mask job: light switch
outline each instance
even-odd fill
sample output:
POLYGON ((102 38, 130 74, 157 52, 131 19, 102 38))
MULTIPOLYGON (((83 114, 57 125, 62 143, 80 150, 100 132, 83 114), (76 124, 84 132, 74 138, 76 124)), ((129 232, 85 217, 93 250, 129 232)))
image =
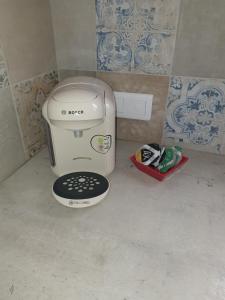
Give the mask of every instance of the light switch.
POLYGON ((132 93, 118 92, 114 92, 115 97, 116 101, 117 111, 117 117, 141 120, 150 120, 151 116, 152 108, 153 95, 148 94, 132 93))

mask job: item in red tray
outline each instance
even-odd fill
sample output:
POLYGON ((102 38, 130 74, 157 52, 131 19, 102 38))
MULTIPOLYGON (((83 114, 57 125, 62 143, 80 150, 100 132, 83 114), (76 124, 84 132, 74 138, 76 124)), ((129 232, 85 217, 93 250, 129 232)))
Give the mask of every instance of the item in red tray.
POLYGON ((160 163, 164 156, 164 154, 165 148, 160 146, 159 144, 145 144, 147 145, 143 145, 135 154, 136 161, 137 161, 145 165, 146 166, 150 166, 158 167, 160 163))
POLYGON ((182 158, 182 148, 177 146, 173 146, 175 147, 166 147, 164 156, 158 166, 158 170, 162 173, 164 173, 168 172, 168 170, 179 164, 182 158))

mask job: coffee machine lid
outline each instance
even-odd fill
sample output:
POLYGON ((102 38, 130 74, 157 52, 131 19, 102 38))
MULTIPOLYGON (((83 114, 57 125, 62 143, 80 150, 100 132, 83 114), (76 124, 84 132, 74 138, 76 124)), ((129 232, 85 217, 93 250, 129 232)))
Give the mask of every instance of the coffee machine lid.
POLYGON ((62 204, 69 207, 78 208, 86 207, 94 205, 98 203, 105 198, 109 191, 109 183, 107 179, 103 176, 99 174, 91 172, 73 172, 75 173, 70 173, 62 176, 58 178, 55 182, 52 191, 54 198, 62 204))

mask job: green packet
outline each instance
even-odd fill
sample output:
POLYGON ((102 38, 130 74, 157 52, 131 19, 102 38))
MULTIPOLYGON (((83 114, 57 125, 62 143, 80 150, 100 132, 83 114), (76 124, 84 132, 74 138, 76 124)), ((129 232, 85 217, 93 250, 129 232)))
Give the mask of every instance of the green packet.
POLYGON ((182 157, 182 148, 178 146, 172 146, 170 147, 166 147, 163 158, 158 167, 158 168, 161 173, 165 173, 170 169, 175 166, 181 161, 182 157))

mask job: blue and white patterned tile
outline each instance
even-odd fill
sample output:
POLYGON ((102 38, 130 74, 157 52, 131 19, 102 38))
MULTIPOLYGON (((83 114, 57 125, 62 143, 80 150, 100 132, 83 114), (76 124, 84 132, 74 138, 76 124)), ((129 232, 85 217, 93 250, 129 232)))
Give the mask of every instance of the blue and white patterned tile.
POLYGON ((98 70, 115 71, 131 71, 139 73, 167 75, 170 73, 175 43, 175 34, 177 23, 180 0, 96 0, 97 43, 97 50, 98 70))
POLYGON ((132 39, 130 34, 125 32, 97 32, 97 66, 98 70, 103 71, 131 71, 132 53, 132 48, 130 44, 132 39))
POLYGON ((96 0, 96 13, 97 31, 119 31, 117 30, 128 31, 133 30, 134 26, 134 14, 135 4, 134 0, 96 0))
POLYGON ((223 154, 225 153, 225 81, 214 79, 196 79, 181 77, 173 77, 171 79, 168 99, 167 104, 167 119, 164 128, 164 141, 168 143, 184 143, 190 148, 198 150, 203 150, 216 153, 223 154))
POLYGON ((176 31, 179 13, 180 0, 136 0, 136 25, 138 31, 155 31, 159 32, 166 31, 176 31))
POLYGON ((7 88, 9 86, 9 82, 7 68, 4 56, 3 50, 0 44, 0 89, 3 88, 7 88))
POLYGON ((26 153, 27 157, 31 157, 40 150, 42 146, 45 142, 45 131, 44 124, 42 116, 42 106, 48 95, 57 83, 58 81, 58 77, 56 72, 52 70, 52 72, 38 76, 34 78, 17 83, 13 87, 16 103, 16 107, 22 131, 24 143, 26 149, 26 153))
POLYGON ((138 73, 167 75, 170 72, 173 53, 174 43, 174 34, 168 33, 161 33, 157 34, 147 33, 141 34, 138 38, 136 42, 136 46, 134 50, 134 61, 133 70, 138 73))

